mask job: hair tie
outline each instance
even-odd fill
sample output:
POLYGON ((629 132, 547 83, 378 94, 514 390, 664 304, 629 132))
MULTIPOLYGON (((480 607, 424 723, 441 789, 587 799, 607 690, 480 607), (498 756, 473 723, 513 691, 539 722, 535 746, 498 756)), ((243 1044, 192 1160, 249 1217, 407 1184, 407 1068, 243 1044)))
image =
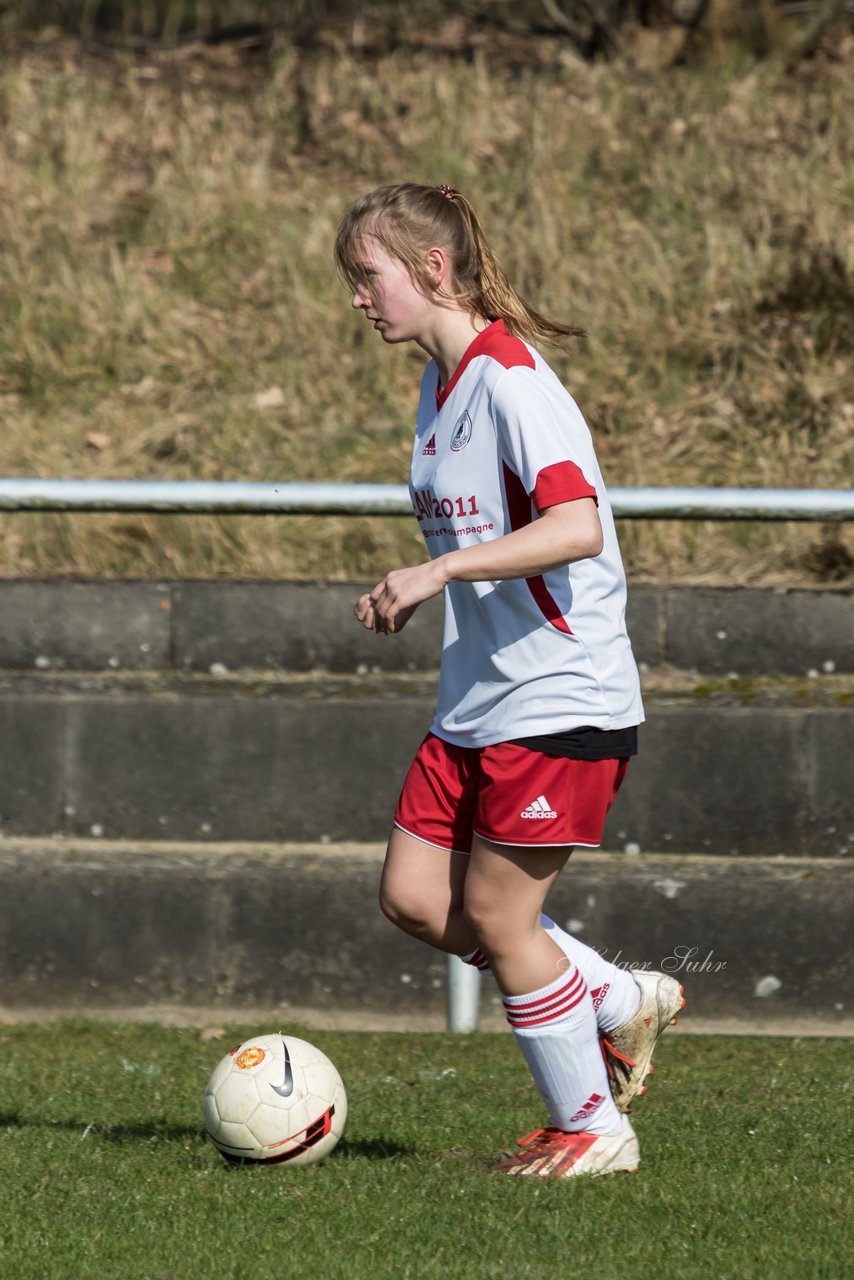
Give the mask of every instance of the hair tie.
POLYGON ((459 193, 455 187, 445 184, 439 184, 437 190, 446 198, 450 200, 459 193))

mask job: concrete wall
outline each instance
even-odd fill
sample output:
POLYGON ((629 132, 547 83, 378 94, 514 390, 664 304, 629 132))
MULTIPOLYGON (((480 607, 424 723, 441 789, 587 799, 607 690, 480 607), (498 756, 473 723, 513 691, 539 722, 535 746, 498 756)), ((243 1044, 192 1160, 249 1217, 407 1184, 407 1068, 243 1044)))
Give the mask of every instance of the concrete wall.
MULTIPOLYGON (((0 830, 5 835, 102 836, 109 839, 248 840, 383 840, 407 765, 432 718, 435 682, 428 676, 149 677, 5 674, 0 677, 0 830)), ((614 851, 636 842, 643 850, 747 855, 843 856, 854 850, 854 789, 850 784, 851 711, 834 689, 818 688, 804 700, 802 685, 733 691, 725 684, 719 689, 662 686, 649 691, 640 752, 608 820, 604 845, 614 851)))
MULTIPOLYGON (((445 958, 389 926, 376 907, 376 891, 384 846, 153 846, 36 842, 0 844, 0 968, 6 1009, 37 1006, 108 1009, 138 1004, 267 1009, 280 1021, 336 1011, 359 1015, 396 1015, 415 1027, 435 1024, 444 1011, 445 958)), ((690 1000, 683 1026, 727 1023, 776 1031, 854 1031, 854 1014, 846 984, 851 962, 850 907, 854 863, 611 855, 576 852, 547 904, 554 919, 619 965, 667 969, 680 977, 690 1000)), ((481 1005, 485 1027, 503 1025, 495 984, 485 981, 481 1005)))
MULTIPOLYGON (((358 629, 352 617, 353 603, 366 584, 322 584, 259 582, 58 582, 0 581, 0 669, 143 670, 208 671, 212 665, 280 671, 325 670, 350 674, 362 666, 387 672, 433 669, 437 664, 442 605, 428 601, 401 637, 379 639, 358 629)), ((854 672, 854 633, 851 591, 669 588, 639 584, 630 588, 628 621, 637 660, 651 667, 664 664, 708 674, 854 672)))
MULTIPOLYGON (((430 601, 400 637, 376 637, 355 626, 351 607, 361 587, 347 584, 5 582, 0 587, 0 978, 8 1005, 124 1008, 152 1001, 382 1014, 392 1007, 415 1021, 438 1015, 443 1005, 444 961, 388 927, 375 906, 379 859, 400 781, 432 714, 441 608, 430 601)), ((667 589, 641 586, 631 592, 630 628, 643 672, 648 720, 641 733, 641 751, 608 821, 604 853, 576 854, 553 895, 553 913, 593 946, 621 952, 622 963, 708 965, 690 974, 691 1010, 700 1018, 767 1026, 852 1026, 842 987, 850 927, 854 800, 851 771, 854 641, 851 593, 667 589)))

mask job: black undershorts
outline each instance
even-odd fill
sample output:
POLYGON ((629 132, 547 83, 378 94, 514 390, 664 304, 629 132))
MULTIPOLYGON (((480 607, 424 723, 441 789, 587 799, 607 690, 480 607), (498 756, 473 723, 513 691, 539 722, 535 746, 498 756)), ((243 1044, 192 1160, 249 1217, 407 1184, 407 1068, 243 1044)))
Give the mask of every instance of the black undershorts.
POLYGON ((591 726, 581 726, 564 732, 545 735, 538 735, 508 740, 514 744, 554 757, 593 761, 608 759, 620 759, 636 755, 638 750, 637 726, 613 730, 604 730, 591 726))

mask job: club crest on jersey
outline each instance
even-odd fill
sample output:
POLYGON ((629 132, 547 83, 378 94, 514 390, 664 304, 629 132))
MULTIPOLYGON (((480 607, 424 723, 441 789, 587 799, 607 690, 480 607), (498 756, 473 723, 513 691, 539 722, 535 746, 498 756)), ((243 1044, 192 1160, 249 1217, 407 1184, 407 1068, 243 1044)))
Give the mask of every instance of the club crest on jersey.
POLYGON ((466 410, 458 420, 452 433, 450 446, 452 451, 457 452, 462 450, 468 443, 471 437, 473 427, 472 420, 468 412, 466 410))

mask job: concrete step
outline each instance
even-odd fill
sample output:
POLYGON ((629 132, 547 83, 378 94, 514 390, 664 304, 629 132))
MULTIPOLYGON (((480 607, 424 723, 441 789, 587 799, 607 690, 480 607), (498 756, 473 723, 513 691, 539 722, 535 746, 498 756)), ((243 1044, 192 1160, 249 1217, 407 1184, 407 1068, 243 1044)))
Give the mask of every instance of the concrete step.
MULTIPOLYGON (((432 717, 436 682, 432 675, 226 674, 61 673, 0 672, 0 833, 15 835, 226 841, 384 840, 405 770, 432 717)), ((608 820, 604 847, 733 855, 843 856, 854 848, 854 793, 850 778, 854 693, 851 677, 729 679, 656 671, 644 676, 648 721, 641 732, 641 752, 608 820)))
MULTIPOLYGON (((185 1016, 255 1017, 260 1009, 277 1022, 335 1019, 338 1025, 389 1025, 424 1028, 442 1025, 447 971, 444 957, 393 929, 378 911, 376 893, 384 846, 376 844, 187 844, 37 839, 0 842, 0 1017, 34 1018, 44 1011, 112 1013, 119 1018, 156 1006, 162 1018, 177 1006, 185 1016)), ((851 1034, 854 1016, 846 986, 851 960, 850 908, 854 861, 689 856, 680 852, 635 855, 576 852, 549 899, 548 910, 558 922, 620 966, 669 969, 685 984, 689 1002, 682 1029, 851 1034)), ((482 1025, 488 1029, 504 1025, 493 980, 485 979, 481 997, 482 1025)))
MULTIPOLYGON (((353 619, 353 602, 373 583, 73 581, 0 581, 0 668, 111 669, 208 671, 212 666, 285 671, 325 670, 353 674, 361 668, 386 672, 430 670, 437 664, 443 607, 438 599, 425 603, 400 637, 378 637, 361 629, 353 619)), ((854 596, 850 589, 776 589, 671 587, 632 582, 629 589, 627 619, 637 662, 651 666, 665 665, 717 675, 774 673, 854 672, 854 596)))

